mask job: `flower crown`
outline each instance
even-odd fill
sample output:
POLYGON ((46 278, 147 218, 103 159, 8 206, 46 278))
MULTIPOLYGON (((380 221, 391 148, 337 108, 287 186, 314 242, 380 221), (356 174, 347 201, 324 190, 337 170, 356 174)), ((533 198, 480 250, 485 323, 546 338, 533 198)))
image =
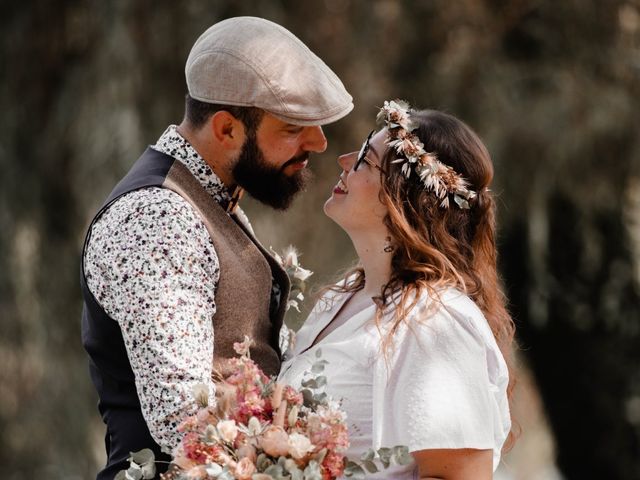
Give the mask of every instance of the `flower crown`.
POLYGON ((455 202, 460 209, 470 209, 469 201, 475 198, 478 194, 468 188, 468 182, 451 167, 446 165, 438 160, 436 154, 424 151, 424 145, 413 131, 417 129, 410 117, 410 107, 407 102, 399 100, 385 101, 377 116, 377 122, 385 121, 388 131, 388 137, 386 142, 400 157, 390 163, 402 163, 401 171, 408 179, 413 169, 427 190, 432 190, 440 201, 440 207, 449 208, 449 194, 452 194, 455 202))

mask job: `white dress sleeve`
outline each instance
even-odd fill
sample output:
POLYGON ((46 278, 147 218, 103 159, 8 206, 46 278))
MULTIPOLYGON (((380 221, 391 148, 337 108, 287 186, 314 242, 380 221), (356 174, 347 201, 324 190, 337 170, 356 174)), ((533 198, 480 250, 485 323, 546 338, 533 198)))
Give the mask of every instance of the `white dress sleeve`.
POLYGON ((373 429, 374 448, 407 445, 412 452, 427 449, 448 449, 469 448, 494 450, 494 469, 499 461, 500 450, 510 426, 506 388, 508 377, 506 366, 484 317, 469 298, 459 293, 455 297, 443 298, 444 306, 440 306, 436 312, 417 306, 407 327, 402 327, 395 337, 395 348, 386 361, 382 355, 376 360, 373 395, 374 414, 373 429))

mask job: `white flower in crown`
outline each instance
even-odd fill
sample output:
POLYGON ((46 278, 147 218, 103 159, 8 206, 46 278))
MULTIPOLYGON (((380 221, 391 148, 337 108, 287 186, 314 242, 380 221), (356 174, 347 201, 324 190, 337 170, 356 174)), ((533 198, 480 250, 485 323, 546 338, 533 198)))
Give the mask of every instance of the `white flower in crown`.
POLYGON ((408 131, 414 130, 411 127, 411 121, 409 115, 410 108, 408 103, 400 100, 394 100, 390 101, 385 101, 377 117, 378 122, 384 120, 390 129, 398 128, 408 131))
POLYGON ((413 126, 410 116, 410 108, 408 103, 400 100, 385 101, 377 116, 377 122, 385 121, 388 131, 388 137, 385 143, 396 152, 400 157, 390 162, 394 164, 401 163, 401 172, 406 178, 410 177, 413 168, 427 189, 433 192, 440 201, 440 207, 449 208, 449 194, 453 194, 455 203, 462 209, 470 209, 469 201, 477 196, 475 192, 468 189, 468 182, 452 168, 439 161, 435 153, 426 152, 422 143, 416 134, 412 133, 417 127, 413 126))

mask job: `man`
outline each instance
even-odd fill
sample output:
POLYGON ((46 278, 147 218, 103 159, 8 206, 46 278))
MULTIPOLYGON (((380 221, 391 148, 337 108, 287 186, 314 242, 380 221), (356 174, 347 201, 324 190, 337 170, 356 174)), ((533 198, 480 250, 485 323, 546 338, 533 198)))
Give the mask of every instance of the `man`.
POLYGON ((324 152, 327 143, 320 126, 338 120, 351 111, 353 101, 335 74, 297 38, 281 26, 259 18, 241 17, 226 20, 212 26, 195 42, 186 64, 187 95, 184 121, 178 126, 170 126, 153 147, 149 147, 117 186, 93 220, 85 242, 81 280, 84 301, 83 320, 83 343, 90 357, 91 376, 100 398, 99 409, 107 426, 106 445, 108 461, 97 480, 112 479, 118 471, 127 467, 129 452, 150 447, 162 461, 180 440, 176 428, 182 419, 193 412, 192 386, 201 383, 207 384, 212 402, 215 394, 212 371, 223 367, 222 360, 234 356, 233 345, 247 334, 255 340, 251 355, 268 374, 277 374, 280 364, 279 335, 290 285, 286 274, 253 236, 250 226, 237 204, 243 189, 260 201, 277 209, 286 209, 307 179, 306 166, 310 152, 324 152))

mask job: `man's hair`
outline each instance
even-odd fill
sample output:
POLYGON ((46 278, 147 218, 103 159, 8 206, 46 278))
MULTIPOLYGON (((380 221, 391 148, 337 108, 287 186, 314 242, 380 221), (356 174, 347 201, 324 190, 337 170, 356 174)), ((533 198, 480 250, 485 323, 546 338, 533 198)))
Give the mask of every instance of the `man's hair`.
POLYGON ((185 99, 185 117, 191 127, 197 129, 202 127, 212 115, 219 111, 223 110, 228 112, 243 123, 248 135, 256 132, 265 111, 256 107, 250 107, 227 105, 207 103, 194 99, 187 93, 185 99))

